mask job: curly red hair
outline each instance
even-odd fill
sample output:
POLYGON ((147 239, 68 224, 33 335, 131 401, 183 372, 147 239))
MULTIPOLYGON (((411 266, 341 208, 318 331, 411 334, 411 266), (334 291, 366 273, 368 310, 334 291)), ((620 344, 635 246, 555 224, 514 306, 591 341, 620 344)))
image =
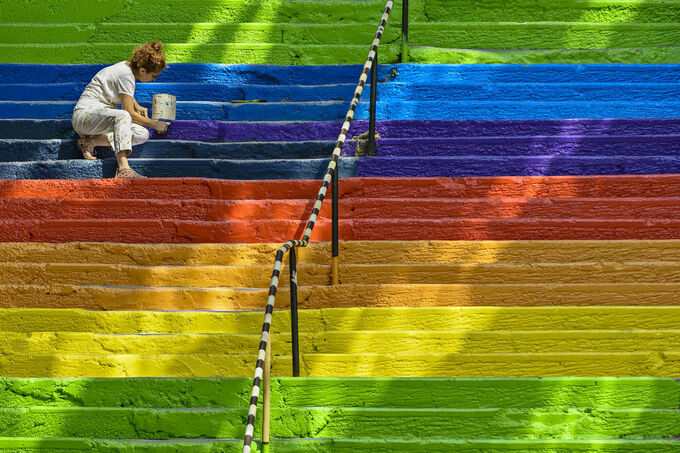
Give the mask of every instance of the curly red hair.
POLYGON ((148 42, 135 48, 133 52, 132 57, 129 61, 130 65, 133 70, 138 71, 142 68, 151 73, 160 73, 167 65, 166 59, 163 50, 163 42, 156 40, 158 41, 148 42))

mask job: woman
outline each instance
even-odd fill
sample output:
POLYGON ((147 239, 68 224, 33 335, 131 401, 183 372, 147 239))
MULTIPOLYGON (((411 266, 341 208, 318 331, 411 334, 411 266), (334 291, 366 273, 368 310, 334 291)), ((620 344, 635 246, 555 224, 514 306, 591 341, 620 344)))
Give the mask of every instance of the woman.
POLYGON ((164 122, 153 120, 148 117, 148 110, 138 104, 134 97, 135 89, 135 79, 144 82, 154 81, 167 65, 161 41, 156 41, 136 47, 130 59, 105 68, 98 72, 85 89, 74 109, 72 123, 75 130, 82 138, 76 142, 84 157, 89 160, 96 160, 93 154, 95 146, 110 146, 114 150, 117 162, 116 178, 137 178, 143 176, 131 169, 127 158, 133 146, 143 143, 149 139, 149 133, 145 127, 151 127, 161 134, 165 133, 168 126, 164 122), (122 110, 116 108, 120 103, 122 110))

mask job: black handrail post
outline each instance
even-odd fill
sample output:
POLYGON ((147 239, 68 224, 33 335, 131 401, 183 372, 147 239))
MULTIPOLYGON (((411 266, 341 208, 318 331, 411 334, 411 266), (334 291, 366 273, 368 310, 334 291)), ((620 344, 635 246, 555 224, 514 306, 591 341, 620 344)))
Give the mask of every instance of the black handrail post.
POLYGON ((376 123, 377 85, 378 57, 377 49, 376 48, 371 70, 371 80, 370 103, 369 133, 368 137, 367 154, 370 156, 376 156, 375 131, 376 123))
POLYGON ((339 268, 339 222, 338 199, 339 195, 338 191, 339 179, 339 169, 336 165, 332 175, 332 258, 331 263, 332 285, 337 285, 340 283, 339 268))
POLYGON ((402 0, 402 42, 401 63, 408 63, 408 28, 409 24, 408 11, 409 7, 408 4, 408 0, 402 0))
POLYGON ((291 320, 292 355, 293 365, 293 377, 300 377, 299 350, 298 314, 297 291, 296 249, 295 245, 290 249, 289 258, 290 284, 290 298, 291 320))

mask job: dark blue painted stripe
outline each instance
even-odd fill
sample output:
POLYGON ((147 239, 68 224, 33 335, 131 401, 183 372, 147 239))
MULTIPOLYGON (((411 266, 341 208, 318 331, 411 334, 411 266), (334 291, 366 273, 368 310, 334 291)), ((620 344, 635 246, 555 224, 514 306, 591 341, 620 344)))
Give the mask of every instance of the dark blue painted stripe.
MULTIPOLYGON (((290 160, 227 160, 205 159, 130 159, 130 165, 142 174, 149 177, 194 177, 243 180, 254 179, 322 179, 326 171, 329 159, 290 160)), ((74 179, 109 178, 114 176, 116 164, 114 159, 91 161, 81 160, 0 163, 0 179, 74 179)), ((341 158, 339 165, 341 177, 357 177, 356 158, 341 158)))
POLYGON ((680 173, 680 156, 675 157, 661 156, 632 157, 628 156, 622 157, 543 156, 533 157, 488 157, 471 156, 467 157, 383 157, 361 158, 358 165, 359 176, 408 177, 463 177, 486 176, 535 176, 653 174, 680 173))

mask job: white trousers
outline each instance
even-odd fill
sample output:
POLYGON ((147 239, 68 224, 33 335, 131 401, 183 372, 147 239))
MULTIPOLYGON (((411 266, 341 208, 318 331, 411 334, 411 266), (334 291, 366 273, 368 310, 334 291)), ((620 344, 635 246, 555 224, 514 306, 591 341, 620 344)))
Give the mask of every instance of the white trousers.
POLYGON ((123 150, 131 150, 133 146, 141 144, 145 142, 149 139, 149 133, 147 129, 142 126, 132 123, 131 116, 127 111, 123 110, 108 108, 102 109, 78 109, 73 112, 72 123, 74 130, 83 138, 105 135, 113 150, 117 153, 123 150))

